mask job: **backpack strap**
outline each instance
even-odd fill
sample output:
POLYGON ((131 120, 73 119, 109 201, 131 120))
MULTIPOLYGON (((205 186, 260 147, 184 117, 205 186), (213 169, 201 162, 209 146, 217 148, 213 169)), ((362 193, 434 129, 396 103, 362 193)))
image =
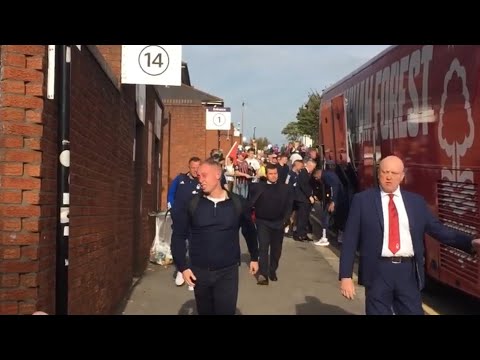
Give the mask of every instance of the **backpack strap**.
POLYGON ((200 198, 201 194, 195 194, 191 199, 189 202, 188 207, 188 213, 190 217, 191 218, 192 218, 198 205, 200 198))

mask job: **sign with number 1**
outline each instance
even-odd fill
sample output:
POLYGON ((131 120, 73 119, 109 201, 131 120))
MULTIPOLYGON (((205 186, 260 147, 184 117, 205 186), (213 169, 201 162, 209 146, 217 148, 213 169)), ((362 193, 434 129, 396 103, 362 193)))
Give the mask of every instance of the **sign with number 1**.
POLYGON ((175 86, 181 86, 181 71, 182 53, 181 45, 122 45, 122 56, 121 83, 126 84, 166 85, 175 86))
POLYGON ((230 130, 231 124, 231 113, 230 108, 218 107, 206 108, 206 130, 230 130))

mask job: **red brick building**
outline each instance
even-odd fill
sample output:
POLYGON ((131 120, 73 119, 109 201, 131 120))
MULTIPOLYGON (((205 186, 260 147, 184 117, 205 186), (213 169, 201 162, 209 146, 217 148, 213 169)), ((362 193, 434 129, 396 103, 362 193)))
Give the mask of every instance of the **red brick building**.
POLYGON ((182 172, 187 171, 188 159, 194 155, 204 159, 209 156, 211 149, 220 148, 226 154, 235 142, 240 143, 240 136, 234 136, 233 123, 230 131, 222 131, 206 130, 206 108, 213 106, 224 106, 223 99, 204 92, 192 86, 187 63, 182 64, 182 86, 174 87, 156 86, 157 90, 165 106, 165 114, 167 119, 163 129, 162 168, 162 208, 166 208, 166 197, 168 190, 168 186, 175 176, 182 172))
MULTIPOLYGON (((156 89, 151 86, 121 85, 119 80, 121 45, 71 47, 70 113, 69 122, 70 137, 69 194, 63 196, 64 201, 69 198, 68 265, 68 283, 56 280, 59 267, 56 261, 59 210, 62 205, 57 174, 60 145, 62 141, 57 130, 59 125, 59 102, 57 90, 54 99, 47 98, 48 58, 48 45, 0 45, 0 314, 30 314, 37 309, 55 314, 58 289, 68 287, 68 314, 108 314, 115 313, 131 287, 133 279, 141 274, 147 265, 150 245, 154 237, 154 219, 147 214, 160 208, 162 181, 159 154, 163 146, 161 134, 165 127, 164 114, 169 114, 169 120, 177 119, 177 107, 170 108, 167 113, 156 89)), ((60 74, 57 63, 55 75, 58 81, 60 74)), ((177 130, 174 125, 170 131, 176 134, 177 130)), ((189 143, 193 137, 189 137, 184 143, 189 143)))

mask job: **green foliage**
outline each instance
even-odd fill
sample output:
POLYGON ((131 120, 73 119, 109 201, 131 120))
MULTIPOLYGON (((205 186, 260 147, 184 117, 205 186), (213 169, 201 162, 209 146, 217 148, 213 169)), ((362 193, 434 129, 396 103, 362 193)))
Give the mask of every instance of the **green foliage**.
POLYGON ((262 150, 270 144, 269 139, 265 137, 261 137, 256 139, 257 147, 257 149, 262 150))
POLYGON ((301 134, 310 136, 313 140, 314 144, 318 142, 319 121, 319 117, 321 96, 316 92, 312 92, 309 96, 307 103, 303 106, 299 108, 297 115, 297 126, 301 134))
POLYGON ((300 139, 304 135, 311 136, 315 145, 318 141, 319 123, 319 117, 321 96, 317 91, 309 93, 307 102, 298 109, 296 120, 287 124, 282 131, 282 134, 286 136, 289 141, 295 141, 300 139))
POLYGON ((298 128, 298 123, 295 121, 291 121, 293 122, 288 123, 283 129, 281 133, 286 136, 286 137, 290 142, 298 140, 302 134, 301 134, 299 129, 298 128))

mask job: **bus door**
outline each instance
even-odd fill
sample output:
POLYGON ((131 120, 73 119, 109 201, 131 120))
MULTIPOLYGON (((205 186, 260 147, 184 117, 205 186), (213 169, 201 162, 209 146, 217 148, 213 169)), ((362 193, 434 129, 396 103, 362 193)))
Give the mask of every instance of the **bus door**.
POLYGON ((349 153, 347 137, 347 125, 345 113, 345 101, 343 95, 340 95, 332 99, 331 103, 332 121, 334 136, 334 142, 335 162, 338 164, 347 164, 349 157, 349 153))
POLYGON ((323 150, 324 162, 330 162, 335 160, 334 156, 335 152, 334 135, 334 131, 332 119, 332 114, 331 103, 330 101, 322 102, 320 113, 320 127, 323 150))

